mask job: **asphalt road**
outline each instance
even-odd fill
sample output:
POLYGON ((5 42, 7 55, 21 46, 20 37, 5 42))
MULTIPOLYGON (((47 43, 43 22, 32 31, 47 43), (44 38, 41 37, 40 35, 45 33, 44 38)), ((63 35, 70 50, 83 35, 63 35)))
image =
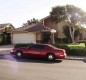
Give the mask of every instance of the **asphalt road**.
POLYGON ((38 59, 17 59, 9 54, 9 50, 12 48, 7 49, 9 48, 4 49, 3 47, 0 47, 0 80, 85 80, 86 78, 86 60, 61 60, 63 61, 59 60, 58 60, 51 62, 46 61, 38 59))

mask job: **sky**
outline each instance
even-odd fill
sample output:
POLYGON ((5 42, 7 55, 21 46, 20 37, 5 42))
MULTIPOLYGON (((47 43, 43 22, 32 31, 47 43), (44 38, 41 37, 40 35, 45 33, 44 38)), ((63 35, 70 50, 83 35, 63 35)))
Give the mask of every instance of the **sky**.
POLYGON ((49 14, 52 9, 52 7, 54 7, 58 5, 62 5, 71 4, 76 6, 80 8, 85 11, 86 11, 86 1, 84 0, 0 0, 0 24, 7 23, 12 23, 13 26, 17 28, 22 26, 23 23, 27 22, 27 20, 29 20, 33 18, 40 19, 41 19, 49 15, 49 14))

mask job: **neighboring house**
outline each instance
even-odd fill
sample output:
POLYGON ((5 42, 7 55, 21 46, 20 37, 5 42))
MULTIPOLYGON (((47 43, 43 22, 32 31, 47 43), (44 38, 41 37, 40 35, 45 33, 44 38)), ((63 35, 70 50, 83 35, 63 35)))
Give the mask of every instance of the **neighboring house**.
POLYGON ((37 24, 33 24, 26 26, 21 27, 11 31, 11 40, 12 44, 23 43, 36 43, 45 42, 49 42, 46 40, 49 40, 50 34, 50 30, 52 29, 45 26, 44 27, 42 23, 35 23, 37 24))
POLYGON ((8 32, 13 29, 14 29, 13 25, 10 23, 3 23, 5 24, 0 24, 0 33, 7 31, 8 32))

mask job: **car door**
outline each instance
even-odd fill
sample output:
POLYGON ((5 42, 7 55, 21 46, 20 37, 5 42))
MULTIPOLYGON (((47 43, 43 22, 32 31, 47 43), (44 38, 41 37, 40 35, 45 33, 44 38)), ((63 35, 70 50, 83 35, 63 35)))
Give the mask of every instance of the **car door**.
POLYGON ((45 47, 46 46, 38 45, 33 45, 29 47, 29 54, 33 57, 40 57, 38 58, 42 57, 45 47))
POLYGON ((29 47, 28 53, 29 53, 31 57, 37 57, 38 54, 40 54, 40 50, 39 52, 38 47, 37 45, 33 45, 29 47))
POLYGON ((37 54, 37 57, 42 58, 44 57, 46 51, 45 48, 46 50, 45 45, 38 45, 37 48, 37 50, 41 53, 37 54))

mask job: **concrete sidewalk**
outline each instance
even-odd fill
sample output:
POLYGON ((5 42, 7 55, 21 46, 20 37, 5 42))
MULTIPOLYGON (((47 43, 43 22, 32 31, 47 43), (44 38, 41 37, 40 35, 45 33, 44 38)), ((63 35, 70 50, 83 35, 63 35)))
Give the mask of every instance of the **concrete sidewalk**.
POLYGON ((65 59, 70 60, 86 60, 86 57, 76 56, 67 56, 67 58, 65 59))

